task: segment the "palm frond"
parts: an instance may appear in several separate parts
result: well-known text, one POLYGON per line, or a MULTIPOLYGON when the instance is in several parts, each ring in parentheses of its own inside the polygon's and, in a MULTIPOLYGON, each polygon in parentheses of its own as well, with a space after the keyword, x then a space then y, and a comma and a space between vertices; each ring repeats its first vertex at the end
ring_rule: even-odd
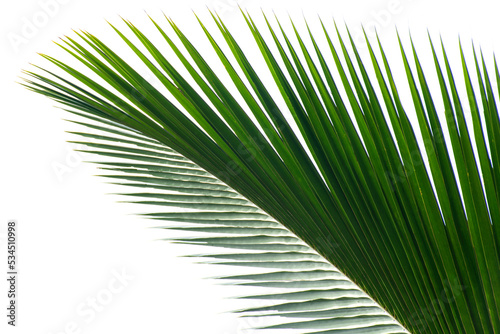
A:
MULTIPOLYGON (((349 34, 344 39, 336 26, 333 32, 321 23, 328 50, 321 49, 310 29, 306 35, 312 49, 291 22, 293 33, 287 33, 279 21, 276 29, 264 16, 270 38, 266 39, 251 17, 243 12, 244 18, 266 63, 281 96, 273 96, 229 30, 217 15, 212 15, 229 54, 201 22, 201 26, 232 82, 224 82, 172 20, 167 18, 173 35, 152 19, 164 43, 157 46, 130 22, 124 21, 131 33, 130 38, 114 27, 117 33, 162 85, 161 89, 151 84, 131 65, 95 36, 86 32, 78 32, 78 40, 68 37, 60 45, 92 74, 86 74, 49 56, 43 56, 66 74, 60 75, 47 71, 29 72, 28 87, 102 123, 101 130, 113 124, 135 133, 126 140, 148 137, 146 146, 125 149, 113 144, 91 144, 92 150, 105 150, 107 156, 130 159, 145 166, 109 165, 121 174, 117 179, 127 183, 146 183, 163 190, 173 190, 183 184, 201 188, 199 208, 228 210, 248 214, 269 216, 348 277, 411 333, 500 333, 500 173, 498 168, 500 124, 493 86, 483 57, 474 51, 474 75, 469 70, 461 47, 462 70, 468 108, 464 107, 446 51, 440 61, 431 41, 436 76, 442 91, 431 92, 413 44, 410 53, 399 43, 412 101, 401 101, 400 86, 392 75, 390 61, 380 43, 367 42, 371 65, 364 61, 349 34), (173 51, 190 77, 182 76, 161 51, 165 46, 173 51), (237 196, 216 204, 210 198, 228 189, 237 196), (170 169, 148 170, 150 165, 188 169, 183 173, 175 173, 170 169), (408 110, 415 111, 419 125, 411 125, 408 110), (440 95, 444 108, 437 106, 436 95, 440 95), (443 108, 446 125, 438 116, 443 108), (468 121, 464 113, 469 109, 472 121, 468 121)), ((193 196, 137 193, 143 203, 190 207, 193 196)), ((218 242, 242 246, 247 238, 227 237, 178 241, 214 244, 218 242)), ((259 246, 267 237, 280 238, 278 244, 289 245, 287 237, 254 233, 250 244, 259 246)), ((498 86, 500 75, 495 63, 495 77, 498 86)), ((269 230, 273 227, 239 227, 269 230)), ((225 225, 224 232, 236 231, 225 225)))

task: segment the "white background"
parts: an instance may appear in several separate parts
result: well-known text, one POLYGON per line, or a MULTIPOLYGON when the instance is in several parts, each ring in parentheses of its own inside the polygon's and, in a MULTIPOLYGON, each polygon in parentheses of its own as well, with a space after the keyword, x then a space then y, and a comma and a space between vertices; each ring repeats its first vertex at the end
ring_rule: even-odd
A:
POLYGON ((398 59, 395 47, 394 26, 398 27, 405 42, 409 27, 420 52, 427 53, 426 28, 436 38, 440 32, 450 52, 456 59, 459 34, 467 49, 472 37, 488 57, 500 50, 498 8, 494 1, 454 1, 400 0, 358 1, 318 0, 296 1, 205 0, 162 1, 152 0, 131 1, 81 0, 4 1, 0 14, 1 36, 1 69, 0 88, 2 99, 0 130, 1 163, 0 168, 0 222, 1 234, 0 263, 2 282, 0 286, 0 332, 40 334, 71 333, 72 322, 78 324, 81 333, 219 333, 252 333, 241 328, 254 324, 223 312, 253 304, 235 302, 225 297, 245 294, 245 290, 215 285, 213 281, 201 279, 223 273, 221 268, 196 264, 177 255, 194 253, 198 251, 155 240, 168 236, 164 231, 146 228, 155 224, 131 214, 139 212, 137 207, 116 203, 121 198, 107 194, 121 191, 93 175, 99 173, 94 166, 80 162, 86 156, 71 154, 72 145, 65 142, 69 137, 64 133, 69 127, 63 112, 53 107, 53 102, 29 92, 16 83, 22 69, 31 69, 29 63, 42 63, 36 52, 59 56, 62 52, 51 42, 74 29, 85 29, 107 40, 117 40, 104 20, 119 24, 118 14, 130 20, 146 32, 152 29, 143 10, 160 19, 162 11, 173 18, 194 42, 206 43, 191 11, 199 14, 205 22, 210 22, 205 6, 216 9, 244 45, 252 46, 238 9, 238 3, 258 18, 260 7, 269 14, 273 9, 284 22, 288 13, 299 22, 303 13, 317 30, 315 18, 319 12, 324 20, 334 17, 340 25, 345 21, 357 33, 361 23, 370 28, 377 27, 383 41, 387 43, 391 57, 398 59), (18 327, 11 329, 5 323, 6 287, 4 279, 5 245, 5 224, 8 219, 17 219, 20 228, 19 307, 18 327), (114 274, 123 270, 134 278, 90 321, 77 312, 78 307, 107 288, 114 274), (53 169, 61 164, 69 169, 60 178, 53 169))

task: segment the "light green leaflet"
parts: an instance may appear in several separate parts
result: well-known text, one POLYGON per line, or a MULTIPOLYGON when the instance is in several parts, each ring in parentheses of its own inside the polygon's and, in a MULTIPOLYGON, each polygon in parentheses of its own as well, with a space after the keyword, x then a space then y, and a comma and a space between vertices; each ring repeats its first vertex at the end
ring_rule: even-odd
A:
POLYGON ((129 187, 133 191, 122 195, 131 197, 131 202, 154 205, 156 212, 143 215, 155 220, 169 223, 158 227, 195 233, 191 237, 168 239, 175 243, 202 245, 231 250, 225 252, 194 255, 205 263, 232 266, 262 268, 259 273, 218 277, 221 281, 228 281, 235 285, 273 288, 273 293, 240 297, 244 299, 269 300, 268 305, 236 311, 244 316, 271 316, 284 318, 279 324, 265 328, 280 328, 301 329, 310 333, 407 333, 401 326, 343 274, 271 217, 233 190, 195 164, 162 144, 121 127, 108 124, 104 127, 93 121, 76 122, 88 128, 87 132, 72 132, 84 140, 72 142, 86 147, 81 151, 105 157, 108 162, 98 162, 110 182, 129 187), (175 208, 192 209, 179 211, 175 208))
MULTIPOLYGON (((27 88, 54 99, 73 112, 92 119, 94 130, 104 131, 99 138, 83 133, 90 151, 126 162, 108 164, 117 182, 133 186, 141 203, 200 210, 197 214, 157 213, 150 217, 182 223, 179 229, 209 235, 176 241, 221 246, 239 250, 228 258, 216 253, 206 261, 224 261, 226 265, 244 265, 273 269, 281 273, 247 277, 273 287, 279 282, 307 278, 298 291, 260 298, 285 299, 275 312, 294 312, 308 320, 292 326, 310 326, 338 334, 331 328, 359 326, 350 333, 401 331, 401 327, 386 327, 387 315, 362 314, 358 317, 347 311, 353 307, 335 305, 345 297, 363 299, 357 289, 335 288, 332 264, 411 333, 448 334, 500 333, 500 121, 497 107, 498 89, 491 80, 483 55, 474 51, 474 61, 467 63, 460 45, 461 67, 460 83, 443 47, 441 57, 431 41, 434 71, 423 70, 412 41, 410 50, 399 41, 406 82, 396 82, 391 71, 392 57, 387 57, 379 41, 366 41, 370 59, 363 60, 349 33, 343 38, 336 26, 317 21, 321 34, 312 33, 306 25, 302 34, 292 21, 286 28, 277 21, 258 27, 248 14, 242 14, 274 82, 263 82, 233 34, 215 14, 216 34, 199 24, 230 79, 223 82, 198 49, 168 17, 166 27, 152 19, 159 41, 155 44, 130 22, 124 21, 127 33, 112 27, 124 44, 162 85, 161 89, 146 80, 133 66, 94 35, 81 31, 76 38, 65 37, 61 45, 87 72, 48 56, 43 56, 57 70, 28 72, 27 88), (184 77, 165 55, 169 48, 184 68, 184 77), (432 76, 441 89, 431 93, 427 80, 432 76), (399 91, 405 86, 412 98, 402 102, 399 91), (415 113, 419 125, 410 124, 409 113, 415 113), (278 96, 271 95, 269 86, 277 88, 278 96), (466 88, 466 96, 459 96, 460 87, 466 88), (318 257, 307 258, 312 248, 318 257), (323 310, 339 309, 334 315, 323 310)), ((495 61, 494 76, 497 87, 500 77, 495 61)))

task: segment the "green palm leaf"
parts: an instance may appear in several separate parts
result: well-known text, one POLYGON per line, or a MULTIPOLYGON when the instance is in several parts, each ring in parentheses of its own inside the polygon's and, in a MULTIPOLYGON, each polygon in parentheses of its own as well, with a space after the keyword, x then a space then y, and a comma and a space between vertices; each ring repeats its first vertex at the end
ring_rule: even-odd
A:
MULTIPOLYGON (((266 17, 269 39, 265 39, 249 15, 243 15, 281 95, 273 97, 232 34, 218 16, 213 16, 225 47, 199 22, 232 82, 223 82, 196 48, 171 20, 167 19, 177 41, 161 25, 152 20, 165 44, 157 45, 126 20, 131 37, 112 27, 162 85, 156 88, 132 66, 93 35, 80 31, 78 40, 67 37, 61 46, 87 68, 88 74, 48 56, 43 56, 65 74, 46 71, 29 72, 28 88, 60 102, 72 112, 92 120, 82 124, 101 133, 80 132, 89 151, 111 159, 103 165, 115 182, 136 188, 131 200, 144 204, 197 209, 195 213, 156 212, 147 216, 183 224, 171 228, 207 235, 179 239, 175 242, 225 247, 236 252, 204 255, 210 262, 274 269, 267 273, 226 278, 253 285, 285 288, 292 285, 299 290, 252 297, 285 302, 247 312, 275 312, 286 317, 306 318, 273 327, 311 329, 318 333, 396 333, 408 330, 413 333, 500 333, 500 174, 498 170, 500 123, 492 84, 482 54, 474 59, 475 74, 470 74, 461 50, 462 68, 468 108, 464 107, 445 51, 441 62, 431 41, 435 71, 442 92, 432 94, 412 42, 411 61, 400 40, 402 58, 413 103, 402 101, 387 58, 378 40, 378 53, 367 40, 370 66, 362 59, 350 35, 344 39, 336 29, 337 44, 330 30, 323 25, 324 36, 300 34, 292 23, 293 33, 287 33, 281 25, 274 29, 266 17), (190 75, 184 78, 160 50, 169 47, 190 75), (436 97, 443 100, 445 123, 440 120, 436 97), (410 108, 415 110, 419 125, 413 126, 408 117, 410 108), (320 49, 316 40, 326 38, 329 50, 320 49), (404 327, 400 326, 374 304, 372 299, 404 327), (336 267, 370 297, 337 272, 336 267), (464 114, 470 108, 471 122, 464 114), (305 35, 312 46, 306 47, 305 35)), ((495 64, 497 84, 500 76, 495 64)))

